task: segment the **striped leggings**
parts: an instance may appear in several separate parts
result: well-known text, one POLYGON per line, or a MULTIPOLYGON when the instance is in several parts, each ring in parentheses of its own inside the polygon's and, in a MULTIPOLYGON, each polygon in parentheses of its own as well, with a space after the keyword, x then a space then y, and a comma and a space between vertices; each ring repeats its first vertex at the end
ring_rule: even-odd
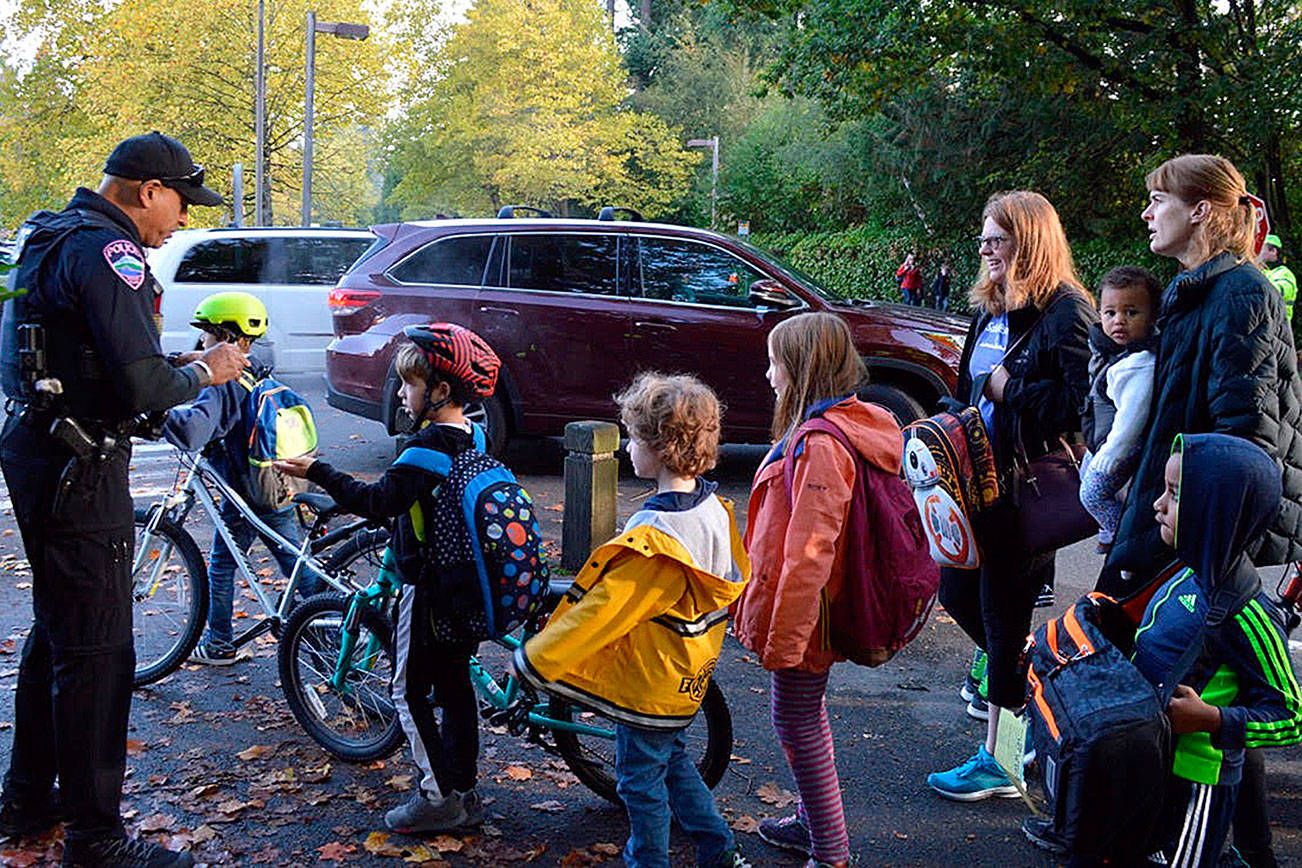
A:
POLYGON ((792 772, 800 798, 798 813, 810 831, 814 858, 828 863, 849 859, 849 843, 825 702, 828 672, 815 673, 786 669, 772 672, 771 699, 771 715, 775 731, 792 772))

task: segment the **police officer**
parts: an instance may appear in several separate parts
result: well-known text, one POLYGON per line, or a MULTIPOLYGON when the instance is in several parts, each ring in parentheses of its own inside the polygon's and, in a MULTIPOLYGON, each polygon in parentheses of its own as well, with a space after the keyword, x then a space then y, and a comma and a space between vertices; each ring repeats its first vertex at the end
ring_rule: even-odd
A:
POLYGON ((186 222, 188 205, 221 205, 221 197, 203 186, 204 171, 177 140, 156 132, 123 140, 109 156, 98 191, 79 188, 64 211, 35 213, 21 228, 11 285, 27 293, 4 304, 2 376, 8 414, 0 440, 0 461, 33 575, 33 625, 23 647, 15 703, 14 742, 0 802, 0 831, 11 836, 43 832, 64 816, 68 820, 63 866, 190 866, 193 858, 125 835, 119 812, 134 661, 130 576, 134 531, 127 475, 131 435, 141 433, 140 416, 195 398, 201 387, 236 378, 248 360, 229 342, 175 364, 162 355, 155 319, 156 284, 145 261, 144 247, 157 247, 186 222))

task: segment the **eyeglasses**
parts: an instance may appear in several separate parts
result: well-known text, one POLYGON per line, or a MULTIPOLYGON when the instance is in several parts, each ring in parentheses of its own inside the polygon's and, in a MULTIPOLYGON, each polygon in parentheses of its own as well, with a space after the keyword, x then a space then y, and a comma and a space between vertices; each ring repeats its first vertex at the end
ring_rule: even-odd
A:
POLYGON ((976 245, 979 250, 989 245, 992 250, 997 251, 1007 242, 1011 239, 1005 235, 992 235, 990 236, 977 236, 974 238, 976 245))
POLYGON ((195 164, 191 172, 183 176, 161 177, 157 179, 164 184, 175 183, 184 183, 203 187, 205 174, 205 168, 201 165, 195 164))

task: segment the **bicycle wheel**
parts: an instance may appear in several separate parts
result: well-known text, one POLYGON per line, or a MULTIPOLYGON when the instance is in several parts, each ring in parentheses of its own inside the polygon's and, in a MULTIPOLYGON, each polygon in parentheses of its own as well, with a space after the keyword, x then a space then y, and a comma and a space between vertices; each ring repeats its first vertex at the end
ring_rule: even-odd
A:
POLYGON ((393 666, 391 625, 385 617, 369 606, 361 607, 357 635, 349 661, 345 690, 338 690, 330 684, 341 653, 342 627, 351 601, 337 594, 327 593, 311 597, 295 608, 287 621, 277 653, 282 688, 292 712, 306 732, 333 756, 348 762, 372 761, 390 755, 402 744, 403 734, 390 694, 393 666))
POLYGON ((381 569, 382 558, 389 541, 389 532, 383 528, 365 528, 355 533, 332 550, 324 561, 323 568, 344 583, 358 590, 366 589, 374 583, 381 569))
POLYGON ((186 531, 167 519, 160 519, 152 533, 145 533, 153 509, 135 509, 136 533, 132 575, 133 631, 135 654, 134 686, 138 687, 161 679, 177 669, 188 657, 198 642, 208 613, 209 597, 207 569, 196 543, 186 531))
MULTIPOLYGON (((686 730, 687 751, 694 759, 704 782, 712 789, 720 781, 730 761, 733 739, 731 716, 724 695, 713 679, 708 686, 700 711, 686 730)), ((613 738, 554 730, 552 734, 562 759, 579 780, 595 793, 615 804, 623 804, 616 791, 615 742, 613 738)), ((560 720, 581 722, 596 726, 607 725, 613 730, 614 722, 602 715, 573 705, 564 700, 553 697, 548 705, 548 716, 560 720)))

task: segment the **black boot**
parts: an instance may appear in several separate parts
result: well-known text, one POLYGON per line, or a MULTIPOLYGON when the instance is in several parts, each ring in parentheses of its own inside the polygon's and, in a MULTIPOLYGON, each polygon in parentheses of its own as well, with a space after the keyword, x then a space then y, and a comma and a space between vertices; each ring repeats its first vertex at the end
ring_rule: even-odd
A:
POLYGON ((62 862, 63 868, 192 868, 195 859, 188 853, 171 851, 159 845, 142 840, 116 836, 109 837, 70 841, 65 844, 62 862))

